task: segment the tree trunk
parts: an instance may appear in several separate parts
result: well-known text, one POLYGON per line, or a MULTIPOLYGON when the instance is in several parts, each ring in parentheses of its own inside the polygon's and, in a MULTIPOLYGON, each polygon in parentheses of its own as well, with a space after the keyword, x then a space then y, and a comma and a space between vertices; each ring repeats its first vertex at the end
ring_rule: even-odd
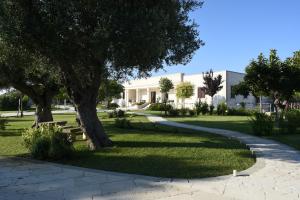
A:
POLYGON ((51 103, 47 103, 45 104, 37 104, 36 107, 36 112, 35 117, 36 117, 35 122, 36 126, 38 123, 45 122, 53 121, 53 118, 51 110, 51 103))
POLYGON ((96 97, 95 99, 91 98, 90 93, 86 93, 86 95, 83 95, 79 102, 74 101, 78 114, 79 120, 80 118, 81 127, 86 135, 88 140, 88 145, 90 149, 91 150, 95 150, 100 149, 104 147, 112 146, 112 142, 107 136, 101 123, 98 118, 96 108, 96 97))

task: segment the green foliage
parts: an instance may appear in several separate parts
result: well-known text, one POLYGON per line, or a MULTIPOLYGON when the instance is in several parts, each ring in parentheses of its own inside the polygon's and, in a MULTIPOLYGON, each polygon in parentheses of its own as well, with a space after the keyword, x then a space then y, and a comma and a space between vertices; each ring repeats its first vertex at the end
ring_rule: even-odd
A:
POLYGON ((245 98, 247 98, 249 96, 250 92, 250 88, 248 84, 244 81, 240 82, 239 84, 232 86, 232 91, 230 92, 234 93, 232 95, 234 96, 241 95, 245 98))
POLYGON ((167 98, 167 94, 170 90, 174 88, 174 86, 171 80, 167 78, 161 78, 159 81, 160 92, 162 93, 162 100, 165 104, 166 103, 168 99, 167 98))
POLYGON ((5 130, 7 122, 7 120, 2 118, 0 118, 0 130, 5 130))
POLYGON ((101 85, 99 89, 98 98, 99 101, 103 101, 105 100, 110 101, 114 98, 121 98, 121 94, 124 90, 124 86, 121 84, 117 82, 119 81, 113 80, 108 80, 110 79, 106 80, 101 85))
POLYGON ((202 114, 203 115, 207 115, 205 114, 209 113, 209 105, 205 102, 203 103, 202 104, 200 111, 202 114))
POLYGON ((204 87, 204 89, 205 93, 212 97, 219 91, 224 87, 221 85, 223 82, 221 74, 216 77, 215 78, 213 72, 212 68, 211 70, 205 73, 203 73, 203 77, 204 83, 203 81, 204 87))
POLYGON ((228 108, 227 115, 232 116, 249 116, 253 114, 251 111, 243 108, 236 108, 238 109, 234 108, 228 108))
POLYGON ((183 82, 179 84, 176 87, 176 95, 178 98, 182 98, 183 99, 191 97, 194 93, 194 85, 193 85, 189 82, 183 82))
POLYGON ((191 109, 189 109, 188 112, 189 116, 195 116, 196 114, 195 110, 191 109))
POLYGON ((228 110, 228 108, 225 102, 221 102, 223 103, 219 103, 217 107, 217 114, 220 115, 225 115, 227 110, 228 110))
POLYGON ((202 102, 201 101, 197 101, 194 105, 195 106, 196 114, 197 115, 199 115, 201 112, 202 102))
POLYGON ((119 110, 116 110, 108 112, 107 113, 108 118, 120 118, 125 117, 125 111, 121 110, 122 109, 117 109, 119 110))
POLYGON ((254 134, 257 135, 261 136, 262 135, 272 135, 274 127, 274 123, 272 117, 267 115, 263 113, 255 112, 252 118, 251 119, 251 126, 254 134))
MULTIPOLYGON (((8 111, 11 110, 18 110, 20 94, 18 92, 14 91, 10 92, 0 95, 0 110, 8 111)), ((23 105, 23 109, 29 109, 30 107, 29 102, 29 98, 27 96, 23 96, 22 101, 23 105)))
POLYGON ((25 130, 22 134, 23 141, 26 148, 28 148, 32 156, 37 159, 62 159, 70 157, 72 153, 73 149, 72 141, 71 136, 67 134, 62 132, 62 129, 56 126, 45 126, 47 125, 37 128, 33 128, 25 130))
POLYGON ((209 114, 212 115, 214 110, 214 106, 212 105, 210 105, 209 108, 209 114))
POLYGON ((132 126, 130 120, 128 120, 125 118, 116 118, 114 122, 114 125, 118 128, 126 129, 131 128, 132 128, 132 126))
POLYGON ((155 103, 151 104, 148 108, 148 110, 153 111, 168 111, 172 109, 172 106, 170 104, 160 103, 155 103))
POLYGON ((187 108, 183 108, 179 109, 179 112, 181 116, 185 116, 189 111, 189 109, 187 108))
POLYGON ((108 105, 108 109, 115 109, 119 107, 120 106, 116 103, 109 103, 108 105))
POLYGON ((283 113, 283 114, 280 121, 280 126, 281 132, 291 134, 297 133, 297 129, 300 128, 300 110, 290 110, 288 111, 283 113), (283 116, 285 116, 285 119, 283 119, 283 116))
POLYGON ((179 115, 179 110, 177 109, 173 109, 173 108, 169 110, 168 113, 169 116, 175 117, 179 115))

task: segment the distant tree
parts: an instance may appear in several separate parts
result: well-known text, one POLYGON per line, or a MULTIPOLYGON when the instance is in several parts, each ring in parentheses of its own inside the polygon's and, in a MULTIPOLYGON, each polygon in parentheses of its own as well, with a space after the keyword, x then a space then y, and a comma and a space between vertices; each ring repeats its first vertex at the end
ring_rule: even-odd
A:
POLYGON ((183 105, 182 105, 184 108, 185 100, 186 98, 190 98, 194 93, 194 85, 193 85, 189 82, 183 82, 179 84, 176 87, 176 96, 177 98, 181 98, 182 100, 183 105))
POLYGON ((124 86, 121 84, 117 82, 119 81, 107 79, 101 85, 99 89, 98 100, 101 101, 105 101, 107 107, 109 106, 109 102, 112 101, 113 98, 117 98, 115 99, 121 98, 121 93, 124 92, 124 86))
POLYGON ((60 82, 56 72, 48 62, 47 59, 40 55, 30 53, 28 50, 21 46, 14 46, 5 42, 0 40, 0 81, 1 85, 8 87, 12 87, 16 89, 22 93, 28 95, 32 99, 36 106, 36 124, 40 122, 53 121, 51 110, 51 105, 53 97, 58 93, 60 85, 59 82, 60 82))
POLYGON ((224 87, 221 85, 223 82, 221 74, 216 77, 215 78, 213 72, 212 68, 211 70, 205 73, 203 73, 204 86, 204 90, 206 94, 208 94, 211 98, 211 103, 213 106, 213 96, 224 87))
POLYGON ((162 97, 162 101, 165 105, 165 116, 167 113, 167 106, 166 106, 168 99, 168 93, 172 88, 173 90, 174 86, 171 80, 167 78, 161 78, 159 81, 160 93, 161 91, 162 97))
POLYGON ((99 88, 103 81, 103 74, 110 70, 121 77, 132 76, 144 77, 150 75, 150 71, 162 69, 166 65, 185 64, 189 62, 193 54, 203 43, 198 37, 197 25, 190 18, 188 14, 203 3, 196 0, 135 1, 92 0, 86 1, 71 0, 67 1, 40 0, 22 1, 0 0, 0 36, 7 41, 14 42, 16 46, 20 44, 25 45, 33 51, 37 51, 51 60, 62 78, 69 95, 78 111, 83 131, 88 135, 88 144, 91 150, 112 145, 112 141, 107 136, 96 112, 96 107, 99 88))
POLYGON ((241 95, 245 98, 247 98, 250 94, 250 88, 248 84, 244 81, 240 82, 240 83, 233 86, 232 87, 232 95, 237 96, 237 95, 241 95))

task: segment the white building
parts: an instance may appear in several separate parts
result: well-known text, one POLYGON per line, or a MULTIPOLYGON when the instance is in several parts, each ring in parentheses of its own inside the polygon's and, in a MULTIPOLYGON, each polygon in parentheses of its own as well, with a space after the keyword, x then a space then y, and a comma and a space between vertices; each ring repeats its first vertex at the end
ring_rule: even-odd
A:
MULTIPOLYGON (((150 103, 155 103, 161 101, 161 93, 159 87, 159 80, 164 77, 169 79, 174 83, 174 88, 168 94, 168 99, 171 104, 178 108, 182 106, 182 100, 177 98, 175 89, 178 84, 182 82, 189 82, 194 85, 194 95, 184 101, 186 107, 193 107, 194 103, 198 101, 206 102, 211 105, 211 97, 205 94, 202 89, 203 85, 203 73, 189 75, 185 75, 183 72, 174 74, 159 76, 152 77, 145 79, 132 80, 124 84, 125 90, 123 96, 123 106, 127 107, 131 107, 135 105, 144 103, 144 107, 145 106, 150 103)), ((235 107, 239 105, 239 103, 244 102, 247 107, 251 107, 255 106, 255 98, 252 96, 245 98, 239 95, 235 97, 231 95, 232 86, 237 84, 243 80, 244 74, 236 72, 228 71, 222 71, 218 72, 214 72, 214 76, 221 75, 224 82, 222 83, 223 87, 218 93, 214 96, 213 101, 214 106, 217 106, 219 103, 224 102, 230 107, 235 107)))

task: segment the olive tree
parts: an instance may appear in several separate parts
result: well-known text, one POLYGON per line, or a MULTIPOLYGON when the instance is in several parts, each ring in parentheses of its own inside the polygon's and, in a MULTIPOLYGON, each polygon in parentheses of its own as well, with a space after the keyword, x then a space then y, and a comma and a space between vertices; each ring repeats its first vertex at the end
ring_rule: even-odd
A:
POLYGON ((171 80, 167 78, 161 78, 159 81, 160 93, 161 91, 162 96, 162 100, 165 105, 165 116, 167 112, 167 106, 166 106, 168 99, 168 93, 172 88, 173 90, 174 86, 171 80))
POLYGON ((40 55, 31 53, 21 46, 15 46, 6 43, 0 40, 0 79, 1 85, 8 87, 12 87, 16 89, 22 93, 30 97, 36 106, 36 119, 35 124, 42 122, 53 121, 51 110, 51 105, 53 97, 58 93, 60 85, 59 80, 55 71, 52 66, 48 63, 46 59, 40 55))
POLYGON ((51 60, 57 68, 70 97, 73 101, 78 112, 82 128, 87 135, 90 149, 98 149, 105 146, 111 146, 112 142, 106 134, 102 125, 97 116, 96 107, 98 92, 104 76, 110 70, 123 77, 135 75, 139 77, 147 76, 154 70, 158 70, 167 65, 185 64, 189 62, 193 54, 203 43, 198 37, 197 26, 189 17, 189 12, 203 4, 195 0, 133 1, 91 0, 87 1, 77 0, 60 1, 46 0, 1 0, 0 5, 0 34, 6 40, 19 44, 23 44, 27 47, 42 54, 51 60))

